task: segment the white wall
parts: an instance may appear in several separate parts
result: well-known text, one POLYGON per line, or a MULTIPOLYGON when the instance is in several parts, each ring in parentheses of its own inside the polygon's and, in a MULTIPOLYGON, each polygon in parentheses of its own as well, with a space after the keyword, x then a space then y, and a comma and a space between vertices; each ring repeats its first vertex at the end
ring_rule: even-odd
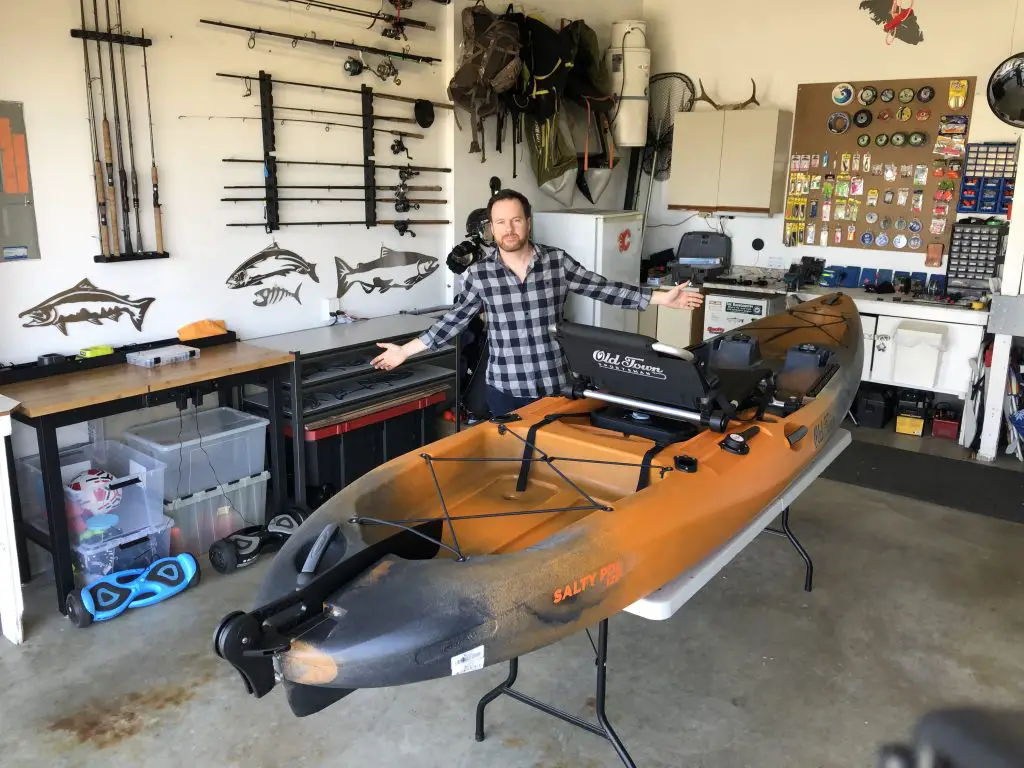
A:
MULTIPOLYGON (((244 338, 320 325, 322 297, 334 297, 337 286, 335 256, 354 264, 376 258, 382 245, 438 256, 443 268, 411 291, 393 290, 382 296, 353 289, 342 306, 355 314, 372 316, 444 301, 443 259, 451 244, 451 226, 420 227, 414 239, 382 226, 283 227, 272 236, 316 265, 320 283, 302 279, 302 306, 290 299, 263 309, 252 306, 254 289, 230 290, 224 280, 238 264, 270 243, 272 238, 261 228, 228 228, 227 222, 261 220, 262 203, 221 203, 225 184, 262 184, 261 166, 224 164, 221 157, 262 157, 257 83, 250 98, 242 98, 243 82, 216 77, 217 71, 256 75, 261 68, 278 78, 355 87, 366 81, 377 90, 445 102, 450 62, 430 66, 398 62, 403 85, 384 84, 368 75, 354 80, 341 71, 347 51, 260 36, 250 51, 246 33, 198 23, 205 18, 303 34, 314 29, 319 36, 395 49, 399 46, 366 29, 366 19, 270 0, 182 0, 172 3, 123 3, 124 27, 136 35, 142 25, 154 42, 148 53, 165 241, 170 260, 109 264, 94 264, 92 257, 99 252, 81 41, 70 37, 69 30, 81 26, 77 1, 8 4, 0 31, 0 48, 7 63, 2 99, 23 102, 42 260, 0 265, 0 361, 25 362, 44 352, 71 353, 93 344, 123 344, 172 337, 180 326, 205 317, 223 319, 244 338), (55 327, 23 328, 18 313, 83 279, 122 295, 156 298, 140 334, 127 322, 73 323, 66 338, 55 327), (181 119, 181 115, 250 115, 251 122, 181 119)), ((278 158, 363 162, 360 131, 301 124, 277 124, 278 158)), ((140 48, 126 50, 132 87, 132 112, 146 247, 154 248, 148 179, 149 151, 140 48)), ((437 32, 409 30, 412 52, 446 59, 452 44, 452 8, 419 2, 412 16, 434 23, 437 32)), ((408 140, 414 164, 452 167, 452 112, 438 109, 436 122, 423 140, 408 140)), ((274 88, 274 104, 359 112, 360 96, 280 86, 274 88)), ((281 203, 281 219, 363 219, 362 203, 281 203)), ((314 169, 280 166, 280 184, 362 184, 362 169, 314 169)), ((411 184, 440 184, 445 190, 428 196, 452 200, 453 174, 421 174, 411 184)), ((401 218, 453 219, 451 205, 426 206, 401 218)), ((412 105, 376 100, 378 114, 412 116, 412 105)), ((389 135, 377 135, 377 163, 395 163, 389 135)), ((379 171, 378 184, 397 183, 396 171, 379 171)), ((379 204, 378 217, 396 219, 392 206, 379 204)), ((353 119, 292 113, 294 117, 344 121, 353 119)), ((300 281, 292 274, 280 282, 291 291, 300 281)), ((104 49, 104 76, 110 93, 109 58, 104 49)), ((87 3, 87 27, 92 28, 91 3, 87 3)))
MULTIPOLYGON (((882 79, 971 76, 978 78, 968 141, 1016 141, 1020 132, 998 121, 988 107, 983 92, 992 71, 1004 58, 1024 47, 1024 29, 1014 29, 1020 0, 982 0, 968 5, 952 2, 915 3, 915 9, 925 40, 916 46, 897 41, 888 46, 881 30, 855 0, 809 4, 804 0, 781 0, 768 4, 754 0, 722 0, 711 5, 693 4, 682 14, 678 0, 644 0, 642 17, 647 21, 652 52, 652 72, 680 71, 690 76, 699 89, 698 77, 717 103, 742 101, 750 95, 750 78, 755 78, 759 102, 765 107, 794 110, 799 83, 844 81, 859 85, 882 79)), ((725 221, 725 231, 732 236, 734 264, 768 266, 773 256, 787 264, 803 256, 826 257, 829 263, 923 271, 924 255, 897 251, 870 251, 830 246, 824 254, 820 248, 787 248, 782 245, 783 216, 767 218, 737 218, 725 221), (766 245, 759 258, 750 243, 759 236, 766 245)), ((703 219, 695 216, 680 226, 663 226, 647 231, 646 253, 676 247, 683 232, 709 227, 703 219)), ((667 210, 667 183, 654 183, 651 224, 683 222, 692 212, 667 210)), ((698 103, 694 109, 712 109, 707 103, 698 103)))
MULTIPOLYGON (((455 236, 460 239, 465 233, 464 227, 467 215, 475 208, 485 206, 489 195, 489 178, 498 176, 505 187, 516 189, 527 196, 536 210, 543 211, 565 209, 561 203, 539 190, 530 162, 528 150, 524 144, 518 144, 517 177, 513 178, 513 155, 509 123, 501 154, 494 150, 496 121, 493 117, 486 121, 485 127, 488 144, 485 163, 479 154, 470 154, 468 150, 472 136, 466 112, 461 110, 458 115, 463 131, 455 130, 455 236)), ((641 18, 641 0, 618 0, 614 3, 583 0, 543 0, 539 2, 514 3, 515 10, 537 16, 552 28, 558 29, 563 18, 569 21, 581 18, 595 31, 602 54, 609 46, 612 21, 641 18)), ((577 190, 570 207, 588 209, 621 209, 625 190, 625 178, 628 165, 628 150, 618 150, 624 160, 613 172, 612 180, 600 198, 593 205, 577 190)), ((449 55, 456 67, 461 60, 461 10, 473 4, 470 0, 456 0, 453 4, 455 11, 456 34, 449 55)), ((508 4, 491 2, 487 6, 496 13, 504 12, 508 4)), ((449 289, 455 277, 448 273, 449 289)))

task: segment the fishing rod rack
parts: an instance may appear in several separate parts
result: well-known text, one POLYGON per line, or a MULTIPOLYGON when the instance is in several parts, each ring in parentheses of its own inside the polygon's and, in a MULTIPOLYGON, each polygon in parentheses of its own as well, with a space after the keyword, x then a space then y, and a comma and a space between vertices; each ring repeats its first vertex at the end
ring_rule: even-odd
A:
POLYGON ((158 175, 154 145, 152 115, 146 51, 154 43, 142 29, 140 35, 127 34, 122 23, 120 0, 116 0, 116 25, 111 15, 110 0, 104 0, 107 30, 101 30, 97 0, 92 0, 94 29, 87 28, 85 0, 80 0, 81 28, 70 29, 70 37, 82 40, 92 157, 96 192, 97 220, 101 253, 92 257, 95 263, 109 263, 170 258, 163 244, 162 211, 159 199, 158 175), (125 46, 142 49, 150 143, 153 220, 155 249, 144 249, 132 120, 132 114, 125 46), (123 103, 129 159, 124 157, 121 111, 123 103), (89 42, 94 42, 98 67, 94 78, 89 42), (96 112, 97 100, 93 80, 99 79, 100 117, 96 112), (103 43, 106 43, 109 71, 104 73, 103 43), (113 142, 107 107, 113 105, 113 142), (120 50, 120 68, 115 57, 115 44, 120 50), (132 236, 132 214, 134 210, 134 243, 132 236), (107 92, 108 80, 111 93, 109 102, 107 92))
MULTIPOLYGON (((263 226, 268 234, 285 226, 363 225, 368 228, 384 225, 391 225, 402 235, 417 236, 411 227, 415 225, 446 225, 452 223, 446 220, 410 219, 379 219, 376 206, 380 202, 392 202, 397 213, 406 213, 425 204, 446 204, 448 200, 422 199, 409 199, 407 181, 424 172, 450 173, 452 169, 422 166, 377 164, 376 160, 375 135, 379 129, 375 128, 374 96, 415 103, 419 111, 424 100, 375 93, 370 86, 363 84, 359 90, 340 88, 333 89, 360 95, 361 104, 361 126, 351 126, 361 131, 364 163, 284 160, 277 158, 273 77, 261 69, 257 77, 260 100, 260 115, 262 131, 262 160, 223 158, 222 162, 262 163, 264 171, 263 198, 222 198, 227 202, 264 202, 264 222, 231 222, 226 226, 235 227, 263 226), (278 166, 284 164, 363 168, 363 182, 361 188, 364 196, 360 199, 304 198, 280 197, 278 166), (281 221, 280 203, 297 201, 363 202, 365 219, 359 220, 281 221), (376 171, 380 170, 398 170, 400 184, 377 186, 376 171), (392 198, 378 198, 378 191, 389 190, 394 193, 392 198)), ((403 152, 411 159, 401 135, 392 142, 390 149, 395 156, 403 152)), ((217 72, 218 76, 246 80, 246 97, 252 93, 251 77, 217 72)), ((312 84, 278 81, 282 84, 316 87, 312 84)), ((325 185, 317 188, 330 188, 340 185, 325 185)), ((426 127, 433 122, 431 117, 426 127)))

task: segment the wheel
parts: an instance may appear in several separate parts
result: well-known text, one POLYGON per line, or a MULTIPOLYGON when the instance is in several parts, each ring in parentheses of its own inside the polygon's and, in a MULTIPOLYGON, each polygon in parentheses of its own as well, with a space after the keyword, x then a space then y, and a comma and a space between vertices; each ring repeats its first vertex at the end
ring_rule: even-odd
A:
MULTIPOLYGON (((286 513, 295 519, 299 526, 312 515, 312 510, 305 505, 293 504, 287 509, 286 513)), ((324 502, 330 498, 333 494, 333 488, 327 485, 321 488, 322 498, 324 502)))
POLYGON ((228 574, 236 569, 238 562, 237 550, 234 543, 228 539, 221 539, 214 542, 211 546, 209 552, 209 559, 214 569, 223 574, 228 574))
POLYGON ((87 610, 81 597, 81 592, 76 590, 68 595, 66 603, 68 617, 77 628, 85 628, 91 625, 93 618, 92 614, 87 610))
POLYGON ((239 611, 235 611, 224 617, 221 622, 215 630, 214 635, 214 648, 215 652, 219 657, 224 658, 221 649, 221 641, 223 632, 228 626, 232 620, 239 616, 243 616, 245 612, 239 611))

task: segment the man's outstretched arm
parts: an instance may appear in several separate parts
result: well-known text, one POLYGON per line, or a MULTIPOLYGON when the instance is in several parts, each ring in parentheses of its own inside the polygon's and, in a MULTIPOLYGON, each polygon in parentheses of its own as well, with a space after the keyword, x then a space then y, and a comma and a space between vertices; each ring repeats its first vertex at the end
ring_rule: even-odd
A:
POLYGON ((467 280, 456 302, 455 306, 418 337, 402 345, 381 342, 377 345, 386 350, 372 361, 375 368, 390 369, 397 367, 410 357, 428 349, 435 349, 447 343, 464 330, 470 321, 483 308, 483 302, 471 282, 467 280))

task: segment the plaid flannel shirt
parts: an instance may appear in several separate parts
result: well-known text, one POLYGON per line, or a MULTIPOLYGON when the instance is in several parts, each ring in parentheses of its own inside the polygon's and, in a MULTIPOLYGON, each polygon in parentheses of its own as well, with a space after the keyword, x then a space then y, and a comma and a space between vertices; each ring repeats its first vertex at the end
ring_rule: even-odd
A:
POLYGON ((489 358, 485 383, 507 393, 520 397, 536 398, 560 394, 572 382, 569 367, 560 346, 550 333, 550 328, 562 319, 565 301, 570 291, 616 306, 644 310, 650 303, 652 290, 609 280, 587 269, 561 249, 534 243, 533 254, 523 283, 502 261, 496 247, 485 248, 480 259, 465 272, 463 288, 453 308, 418 338, 431 350, 446 344, 462 331, 479 311, 486 310, 489 358))

